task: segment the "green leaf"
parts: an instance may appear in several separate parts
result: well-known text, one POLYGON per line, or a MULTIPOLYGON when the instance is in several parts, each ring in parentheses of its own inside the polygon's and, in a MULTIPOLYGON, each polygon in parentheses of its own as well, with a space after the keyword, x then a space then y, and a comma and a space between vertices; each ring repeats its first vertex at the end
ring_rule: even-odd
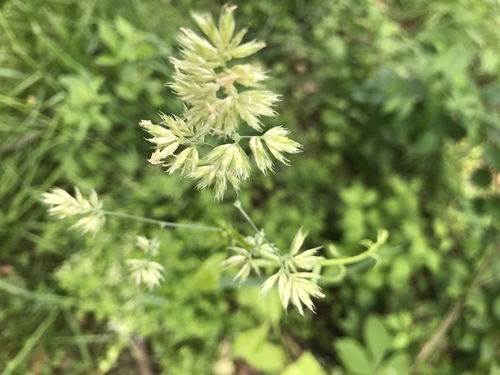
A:
POLYGON ((271 373, 275 373, 281 370, 285 365, 286 361, 286 357, 284 351, 280 346, 271 343, 265 342, 254 352, 249 352, 246 358, 247 362, 254 367, 271 373))
POLYGON ((101 55, 96 58, 95 61, 97 65, 110 67, 108 66, 114 66, 119 65, 122 61, 122 59, 117 56, 112 56, 108 55, 104 54, 106 55, 101 55))
POLYGON ((442 52, 437 56, 433 62, 429 67, 429 70, 433 72, 441 72, 450 79, 454 79, 461 74, 465 74, 466 71, 470 63, 472 55, 470 50, 465 49, 462 45, 452 45, 449 49, 442 52))
POLYGON ((120 16, 115 21, 118 33, 122 36, 128 41, 131 42, 135 40, 140 32, 133 27, 127 20, 120 16))
POLYGON ((304 352, 299 358, 298 360, 286 367, 280 375, 312 375, 310 374, 319 375, 326 375, 325 371, 313 355, 309 352, 304 352))
POLYGON ((134 57, 136 60, 141 59, 147 59, 152 57, 156 55, 157 53, 156 49, 151 45, 150 44, 142 43, 135 48, 134 53, 134 57))
POLYGON ((385 364, 383 374, 391 375, 395 374, 400 375, 407 375, 409 371, 409 365, 410 361, 407 353, 397 353, 392 355, 389 359, 385 364))
POLYGON ((269 319, 274 325, 279 322, 283 314, 283 309, 277 288, 274 288, 269 291, 266 296, 262 295, 260 286, 256 287, 243 287, 238 290, 238 300, 239 304, 249 307, 258 313, 261 317, 269 319))
POLYGON ((364 349, 358 342, 353 339, 348 338, 338 340, 335 345, 337 351, 342 362, 349 371, 350 372, 361 375, 373 375, 374 371, 374 367, 370 361, 364 349))
POLYGON ((488 74, 495 74, 495 71, 498 67, 500 63, 499 55, 498 54, 495 50, 489 49, 484 49, 486 50, 482 51, 480 55, 481 67, 484 72, 488 74))
POLYGON ((400 332, 394 336, 391 346, 394 349, 401 349, 405 348, 409 345, 410 341, 410 335, 406 332, 400 332))
POLYGON ((423 154, 429 154, 435 152, 441 148, 442 144, 442 137, 437 132, 433 131, 429 131, 422 134, 419 138, 417 142, 416 147, 419 152, 423 154))
POLYGON ((246 358, 246 355, 251 352, 257 351, 258 347, 262 345, 265 341, 267 336, 268 330, 268 325, 266 324, 261 325, 261 326, 242 332, 236 337, 235 342, 233 348, 233 357, 239 357, 246 358))
POLYGON ((216 253, 207 259, 191 278, 189 280, 187 287, 192 290, 213 290, 219 287, 219 280, 221 275, 221 271, 218 265, 225 259, 226 255, 221 253, 216 253))
POLYGON ((265 324, 259 327, 240 333, 236 339, 233 348, 233 357, 237 358, 238 357, 242 358, 252 366, 259 369, 275 373, 283 368, 286 358, 284 351, 280 346, 267 342, 266 340, 268 333, 268 325, 265 324))
POLYGON ((370 351, 377 367, 380 364, 384 356, 389 350, 392 338, 380 319, 374 315, 370 315, 367 320, 364 327, 364 337, 366 344, 370 351))
POLYGON ((498 341, 495 333, 490 333, 482 338, 479 348, 480 354, 480 360, 486 363, 490 362, 496 358, 498 345, 498 341))
POLYGON ((362 202, 365 195, 365 188, 358 182, 352 185, 352 186, 348 188, 344 188, 344 189, 340 191, 340 196, 343 202, 347 205, 352 205, 358 207, 363 205, 359 203, 362 202))
POLYGON ((99 27, 98 31, 100 39, 110 50, 116 53, 118 51, 120 44, 120 40, 115 32, 108 24, 103 21, 99 22, 99 27))
POLYGON ((399 257, 395 258, 392 264, 391 270, 389 274, 388 273, 389 280, 394 289, 401 289, 406 287, 411 271, 412 271, 411 266, 408 262, 407 258, 399 256, 399 257))

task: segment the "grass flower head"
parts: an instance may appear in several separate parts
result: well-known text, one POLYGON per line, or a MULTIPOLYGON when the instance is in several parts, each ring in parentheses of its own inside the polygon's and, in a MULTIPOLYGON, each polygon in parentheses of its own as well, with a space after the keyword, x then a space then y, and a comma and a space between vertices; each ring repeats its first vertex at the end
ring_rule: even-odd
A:
POLYGON ((105 217, 102 211, 102 203, 99 199, 96 192, 92 191, 88 199, 84 198, 79 189, 75 186, 75 197, 71 196, 68 192, 60 188, 56 187, 47 192, 42 193, 42 202, 51 206, 48 211, 49 214, 59 217, 61 219, 72 216, 85 215, 69 228, 79 230, 83 233, 96 233, 101 229, 105 222, 105 217))

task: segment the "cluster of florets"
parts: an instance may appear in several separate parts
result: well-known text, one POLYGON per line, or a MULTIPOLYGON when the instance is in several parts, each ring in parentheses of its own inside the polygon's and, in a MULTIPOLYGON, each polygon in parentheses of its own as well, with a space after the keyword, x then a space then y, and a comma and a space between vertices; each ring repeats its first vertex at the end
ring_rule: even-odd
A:
POLYGON ((79 189, 75 186, 75 198, 64 190, 56 187, 49 192, 42 193, 42 201, 52 207, 48 210, 50 215, 54 215, 61 219, 73 216, 79 217, 78 221, 69 228, 79 230, 83 233, 91 233, 95 234, 101 229, 105 222, 105 216, 102 210, 102 203, 99 199, 95 191, 92 191, 88 199, 84 198, 79 189))
POLYGON ((275 245, 268 242, 263 232, 259 232, 253 237, 247 237, 237 246, 227 248, 235 253, 221 264, 224 268, 238 268, 239 270, 234 279, 244 282, 253 270, 257 275, 261 273, 261 268, 273 268, 278 266, 278 271, 266 279, 262 287, 262 292, 265 296, 277 282, 280 299, 285 309, 292 303, 303 316, 305 306, 313 312, 314 307, 311 297, 320 298, 325 297, 317 283, 320 276, 313 272, 313 267, 324 258, 316 254, 321 247, 317 247, 306 250, 300 251, 307 234, 300 228, 293 241, 287 254, 282 255, 275 245))
POLYGON ((250 159, 242 144, 242 140, 246 139, 257 166, 265 174, 275 168, 270 155, 286 165, 289 161, 282 153, 296 153, 301 151, 302 145, 288 138, 289 131, 281 126, 275 127, 260 135, 248 136, 239 134, 240 125, 245 124, 255 131, 261 133, 264 127, 260 120, 260 116, 277 116, 273 108, 279 96, 261 88, 261 82, 269 78, 260 67, 249 64, 235 64, 234 59, 248 57, 265 46, 263 42, 253 40, 242 44, 246 29, 234 34, 235 24, 233 13, 235 6, 226 6, 222 11, 217 28, 210 15, 193 13, 193 18, 205 36, 200 36, 190 29, 182 28, 180 42, 182 59, 171 58, 175 68, 174 81, 169 85, 185 104, 185 112, 179 117, 161 114, 162 122, 158 125, 144 119, 140 124, 152 137, 147 140, 155 145, 155 150, 149 160, 152 164, 160 164, 168 168, 169 173, 180 171, 181 176, 199 180, 197 187, 201 189, 214 186, 216 200, 223 199, 229 182, 237 192, 241 182, 249 178, 251 168, 250 159))

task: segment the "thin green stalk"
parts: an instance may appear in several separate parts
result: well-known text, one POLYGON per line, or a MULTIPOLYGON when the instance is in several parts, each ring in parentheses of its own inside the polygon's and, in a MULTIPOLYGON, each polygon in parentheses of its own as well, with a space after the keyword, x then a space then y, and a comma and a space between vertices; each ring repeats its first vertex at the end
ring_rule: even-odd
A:
POLYGON ((238 210, 246 220, 252 227, 254 229, 256 233, 260 233, 260 231, 252 220, 243 208, 242 209, 241 202, 238 200, 234 202, 234 207, 238 209, 238 210))
POLYGON ((189 229, 207 231, 220 232, 223 230, 220 228, 195 224, 191 224, 170 222, 159 220, 142 217, 134 215, 127 214, 111 211, 102 210, 101 212, 108 216, 112 216, 148 223, 157 224, 164 227, 184 228, 189 229))
POLYGON ((345 258, 337 259, 325 259, 318 262, 321 266, 336 266, 354 263, 358 262, 372 256, 376 249, 374 250, 371 248, 364 252, 355 256, 345 258))
POLYGON ((387 238, 389 234, 386 230, 380 229, 377 236, 377 240, 374 244, 372 241, 365 240, 361 243, 368 247, 368 249, 362 253, 351 257, 342 258, 338 259, 325 259, 318 262, 319 265, 324 266, 342 266, 347 264, 356 263, 369 257, 373 258, 378 263, 380 257, 376 253, 380 248, 380 247, 386 243, 387 238))

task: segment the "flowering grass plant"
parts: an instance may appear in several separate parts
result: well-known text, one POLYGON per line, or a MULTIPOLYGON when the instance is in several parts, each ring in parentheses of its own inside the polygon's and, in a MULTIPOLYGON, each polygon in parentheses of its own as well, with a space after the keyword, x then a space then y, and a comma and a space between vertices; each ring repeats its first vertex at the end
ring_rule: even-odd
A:
MULTIPOLYGON (((175 68, 174 81, 168 86, 183 100, 185 111, 179 116, 160 114, 161 122, 155 125, 149 120, 140 121, 140 126, 151 136, 146 140, 155 145, 149 163, 159 164, 167 169, 168 173, 179 173, 180 177, 198 180, 197 189, 213 187, 215 200, 222 201, 229 183, 238 194, 242 182, 250 178, 252 157, 257 168, 266 176, 269 171, 274 172, 273 158, 284 164, 290 165, 285 155, 301 152, 302 146, 288 137, 291 132, 280 125, 266 131, 260 117, 278 116, 273 107, 280 96, 265 89, 262 82, 268 79, 267 72, 249 63, 237 64, 235 60, 248 57, 265 46, 263 42, 253 40, 242 44, 246 29, 235 33, 234 6, 225 6, 222 10, 217 26, 210 15, 193 13, 193 17, 204 36, 183 27, 180 35, 181 59, 170 58, 175 68)), ((42 195, 43 202, 51 206, 49 214, 64 218, 79 215, 80 219, 70 228, 96 234, 103 227, 105 216, 117 216, 157 224, 161 227, 183 227, 191 229, 224 232, 232 239, 228 250, 233 254, 220 264, 225 269, 236 268, 235 281, 244 282, 252 272, 260 275, 270 273, 262 287, 262 294, 267 294, 276 284, 284 310, 291 304, 303 315, 305 307, 314 312, 313 298, 325 297, 319 285, 321 268, 328 266, 340 267, 342 275, 345 270, 344 265, 370 257, 375 258, 376 252, 387 238, 387 232, 381 231, 376 243, 366 243, 367 251, 350 258, 327 259, 320 255, 321 246, 301 251, 307 233, 300 227, 291 243, 289 251, 284 255, 265 235, 263 229, 258 228, 237 199, 234 206, 254 230, 254 236, 235 236, 225 229, 195 224, 179 224, 113 212, 104 211, 95 191, 86 200, 77 187, 74 197, 58 187, 42 195)), ((150 289, 160 284, 163 279, 163 266, 151 259, 159 252, 159 241, 138 236, 137 245, 145 254, 145 259, 127 259, 126 263, 136 284, 144 284, 150 289)))

